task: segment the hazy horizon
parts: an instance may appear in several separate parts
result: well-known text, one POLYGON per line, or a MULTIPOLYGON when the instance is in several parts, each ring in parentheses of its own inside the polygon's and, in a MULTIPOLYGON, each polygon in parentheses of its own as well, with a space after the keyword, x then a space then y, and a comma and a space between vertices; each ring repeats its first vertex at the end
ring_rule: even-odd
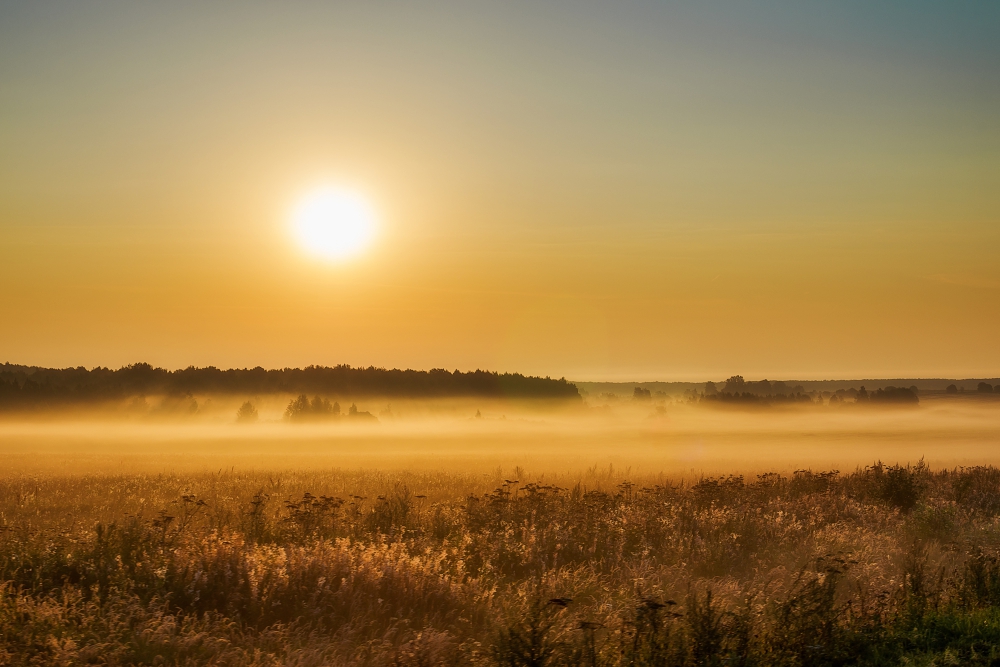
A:
MULTIPOLYGON (((993 377, 988 375, 970 376, 963 377, 958 375, 929 377, 911 376, 883 376, 867 375, 845 376, 820 375, 812 377, 804 376, 778 376, 763 374, 758 377, 735 372, 731 372, 720 376, 697 375, 636 379, 635 374, 625 373, 614 375, 581 378, 564 375, 544 377, 562 378, 574 384, 703 384, 707 382, 722 382, 734 375, 742 375, 748 380, 765 380, 787 382, 795 382, 799 381, 812 383, 831 382, 892 381, 907 380, 927 382, 1000 380, 1000 375, 993 377)), ((467 373, 479 370, 494 373, 518 373, 531 377, 543 377, 527 374, 515 369, 499 369, 475 367, 460 369, 442 369, 467 373)), ((70 365, 63 367, 51 367, 8 361, 0 362, 0 366, 26 367, 58 370, 79 368, 81 365, 70 365)), ((393 370, 410 370, 421 372, 433 370, 429 368, 405 368, 382 366, 375 364, 362 364, 352 367, 357 369, 370 368, 393 370)), ((211 364, 202 368, 217 368, 223 371, 232 370, 244 370, 263 367, 259 365, 236 367, 224 367, 211 364)), ((83 366, 88 370, 106 368, 112 370, 129 367, 134 364, 126 364, 117 368, 112 366, 99 364, 89 367, 83 366)), ((198 367, 189 364, 172 368, 164 366, 153 366, 172 372, 198 367)), ((277 370, 300 367, 286 367, 265 368, 265 370, 277 370)), ((309 364, 302 367, 323 366, 320 364, 309 364)), ((328 367, 335 367, 341 364, 332 364, 328 367)))

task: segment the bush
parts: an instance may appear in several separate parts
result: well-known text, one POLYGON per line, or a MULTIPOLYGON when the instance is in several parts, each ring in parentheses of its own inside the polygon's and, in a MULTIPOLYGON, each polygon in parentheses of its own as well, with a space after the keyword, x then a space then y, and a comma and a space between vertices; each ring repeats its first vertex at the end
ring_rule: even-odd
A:
POLYGON ((886 466, 880 461, 868 468, 862 478, 866 481, 869 494, 895 508, 908 512, 915 507, 925 486, 926 466, 922 459, 916 466, 900 465, 886 466))

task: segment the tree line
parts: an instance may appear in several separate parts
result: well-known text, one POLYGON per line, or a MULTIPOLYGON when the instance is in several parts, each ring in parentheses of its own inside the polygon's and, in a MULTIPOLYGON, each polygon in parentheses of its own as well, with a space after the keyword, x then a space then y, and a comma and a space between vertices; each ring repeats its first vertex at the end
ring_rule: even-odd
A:
POLYGON ((180 395, 212 393, 271 394, 277 393, 404 397, 414 398, 459 396, 562 399, 580 399, 576 385, 565 380, 479 370, 468 372, 434 369, 426 371, 354 367, 346 365, 274 369, 255 368, 249 369, 189 368, 172 371, 145 363, 132 364, 115 370, 100 366, 89 370, 83 367, 59 369, 23 366, 6 363, 0 366, 0 407, 38 406, 120 399, 138 395, 180 395))
MULTIPOLYGON (((801 385, 791 388, 781 381, 772 383, 765 379, 757 382, 746 381, 741 375, 733 375, 727 381, 720 392, 715 382, 707 382, 699 401, 726 403, 765 404, 778 403, 804 403, 813 401, 813 397, 804 391, 801 385)), ((858 389, 838 389, 830 398, 830 404, 846 403, 848 398, 852 398, 854 403, 919 404, 918 390, 917 386, 903 387, 888 386, 869 392, 863 385, 858 389)), ((814 392, 818 402, 822 403, 822 394, 814 392)), ((985 391, 981 386, 979 391, 985 391)))

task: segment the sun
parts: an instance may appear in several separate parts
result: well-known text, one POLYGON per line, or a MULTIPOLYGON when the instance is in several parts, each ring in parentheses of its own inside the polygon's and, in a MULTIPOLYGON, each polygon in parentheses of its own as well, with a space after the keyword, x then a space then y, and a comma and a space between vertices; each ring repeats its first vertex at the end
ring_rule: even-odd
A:
POLYGON ((359 254, 369 246, 374 236, 376 227, 376 215, 368 201, 355 191, 325 186, 306 194, 295 207, 292 214, 292 226, 296 239, 307 252, 327 260, 343 260, 359 254))

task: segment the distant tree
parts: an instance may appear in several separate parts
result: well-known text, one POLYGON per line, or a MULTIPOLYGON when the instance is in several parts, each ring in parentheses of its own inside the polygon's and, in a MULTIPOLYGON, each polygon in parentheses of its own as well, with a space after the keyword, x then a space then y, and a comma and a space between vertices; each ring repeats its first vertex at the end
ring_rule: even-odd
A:
POLYGON ((912 389, 901 387, 887 386, 883 389, 879 389, 874 393, 870 395, 871 402, 888 403, 911 403, 915 404, 919 402, 918 396, 912 389))
POLYGON ((705 389, 705 394, 714 394, 718 391, 717 387, 715 383, 711 381, 706 382, 705 389))
POLYGON ((651 394, 650 390, 638 386, 634 388, 633 395, 633 401, 647 401, 651 400, 651 394))
POLYGON ((742 375, 733 375, 727 381, 724 390, 726 392, 735 393, 742 392, 746 384, 742 375))
POLYGON ((284 415, 285 419, 293 421, 300 420, 310 413, 310 409, 309 400, 307 396, 303 394, 290 402, 285 411, 284 415))
POLYGON ((337 418, 340 414, 339 402, 331 404, 329 400, 316 395, 311 402, 306 395, 302 394, 290 402, 285 412, 285 419, 292 421, 304 421, 316 419, 324 419, 337 418))
POLYGON ((980 382, 977 386, 977 391, 981 393, 991 393, 995 390, 993 386, 985 382, 980 382))
POLYGON ((316 395, 311 404, 310 409, 311 413, 316 416, 339 414, 339 404, 336 405, 336 412, 334 409, 329 400, 316 395))
POLYGON ((255 407, 250 401, 245 401, 236 413, 236 421, 242 423, 253 423, 258 421, 258 413, 255 407))
POLYGON ((866 390, 864 386, 861 386, 857 393, 856 402, 860 403, 863 402, 867 402, 869 399, 869 394, 866 390))
POLYGON ((951 384, 947 386, 946 391, 947 394, 956 394, 958 393, 958 389, 956 385, 955 384, 951 384))

